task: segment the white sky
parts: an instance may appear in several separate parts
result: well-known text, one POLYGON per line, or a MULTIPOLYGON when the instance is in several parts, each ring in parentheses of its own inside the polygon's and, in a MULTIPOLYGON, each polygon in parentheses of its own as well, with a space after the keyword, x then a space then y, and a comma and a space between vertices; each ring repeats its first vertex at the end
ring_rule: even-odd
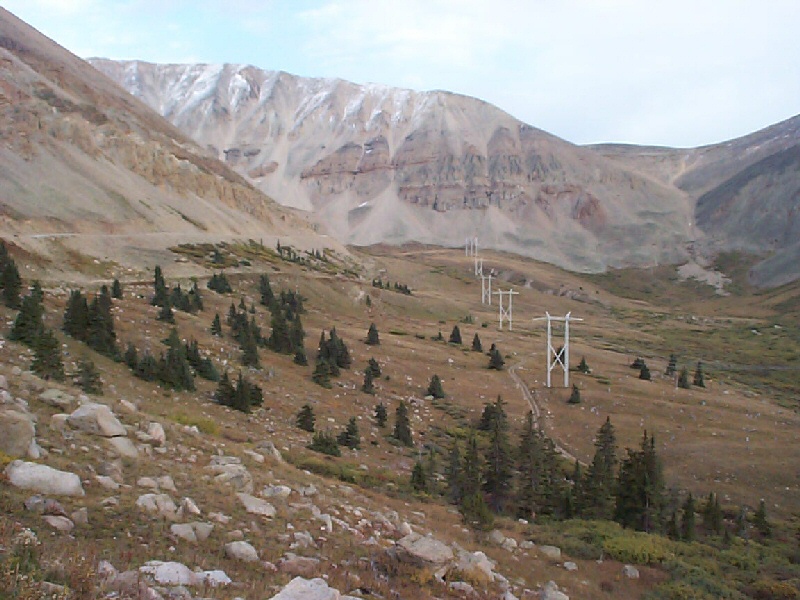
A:
POLYGON ((576 143, 612 141, 675 146, 696 146, 738 137, 800 113, 800 0, 350 0, 3 0, 1 5, 78 55, 166 62, 248 63, 268 70, 282 70, 304 76, 337 77, 361 83, 373 82, 422 90, 443 89, 482 98, 529 124, 576 143))

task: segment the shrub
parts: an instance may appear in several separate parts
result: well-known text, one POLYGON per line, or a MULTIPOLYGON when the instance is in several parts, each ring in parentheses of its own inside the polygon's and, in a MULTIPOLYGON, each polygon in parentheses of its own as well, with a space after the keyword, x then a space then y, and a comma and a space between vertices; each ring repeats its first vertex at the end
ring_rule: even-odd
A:
POLYGON ((341 456, 341 452, 335 436, 331 432, 325 431, 326 432, 320 431, 314 434, 311 442, 307 447, 312 450, 331 456, 341 456))
POLYGON ((626 531, 624 535, 606 539, 603 543, 603 551, 612 558, 621 562, 650 565, 662 563, 673 556, 674 545, 665 538, 655 535, 638 532, 626 531))

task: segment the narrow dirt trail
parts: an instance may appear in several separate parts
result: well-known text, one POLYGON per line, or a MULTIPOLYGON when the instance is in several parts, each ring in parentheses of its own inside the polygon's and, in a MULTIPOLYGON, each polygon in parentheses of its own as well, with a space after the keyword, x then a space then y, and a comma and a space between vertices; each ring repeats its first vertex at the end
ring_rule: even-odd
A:
MULTIPOLYGON (((555 431, 552 427, 549 432, 545 430, 544 421, 542 417, 542 410, 538 398, 538 394, 536 390, 531 390, 518 374, 517 370, 523 365, 523 360, 508 368, 508 374, 521 392, 524 399, 532 411, 534 426, 543 433, 547 434, 553 441, 557 452, 564 458, 572 462, 578 459, 561 445, 555 436, 555 431)), ((579 461, 583 465, 583 461, 579 461)))

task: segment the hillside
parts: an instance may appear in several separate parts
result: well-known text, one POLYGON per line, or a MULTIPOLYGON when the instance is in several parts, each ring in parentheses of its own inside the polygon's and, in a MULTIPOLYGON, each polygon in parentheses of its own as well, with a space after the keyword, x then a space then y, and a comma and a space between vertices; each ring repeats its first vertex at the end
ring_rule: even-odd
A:
POLYGON ((410 241, 460 247, 466 237, 478 234, 486 247, 509 251, 580 271, 603 271, 609 266, 681 261, 687 257, 685 242, 695 237, 689 229, 693 205, 682 191, 521 122, 493 106, 476 99, 439 91, 419 92, 376 85, 361 86, 341 80, 311 79, 240 65, 163 65, 90 59, 92 64, 281 203, 311 211, 335 238, 360 246, 381 243, 399 244, 410 241))
POLYGON ((231 237, 274 238, 290 234, 310 237, 301 245, 312 246, 315 238, 303 221, 284 210, 227 166, 202 152, 190 139, 84 62, 0 8, 0 178, 0 234, 15 237, 15 243, 69 268, 68 254, 79 249, 101 260, 116 260, 134 268, 132 246, 141 251, 158 252, 178 241, 231 237))

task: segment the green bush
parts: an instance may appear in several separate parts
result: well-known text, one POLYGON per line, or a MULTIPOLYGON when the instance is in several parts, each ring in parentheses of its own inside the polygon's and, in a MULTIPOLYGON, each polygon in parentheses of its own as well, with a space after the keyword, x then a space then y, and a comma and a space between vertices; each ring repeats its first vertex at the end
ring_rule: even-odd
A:
POLYGON ((626 531, 627 534, 607 539, 603 543, 603 550, 610 557, 621 562, 627 563, 653 565, 662 563, 674 555, 673 543, 665 538, 655 535, 640 532, 626 531))

